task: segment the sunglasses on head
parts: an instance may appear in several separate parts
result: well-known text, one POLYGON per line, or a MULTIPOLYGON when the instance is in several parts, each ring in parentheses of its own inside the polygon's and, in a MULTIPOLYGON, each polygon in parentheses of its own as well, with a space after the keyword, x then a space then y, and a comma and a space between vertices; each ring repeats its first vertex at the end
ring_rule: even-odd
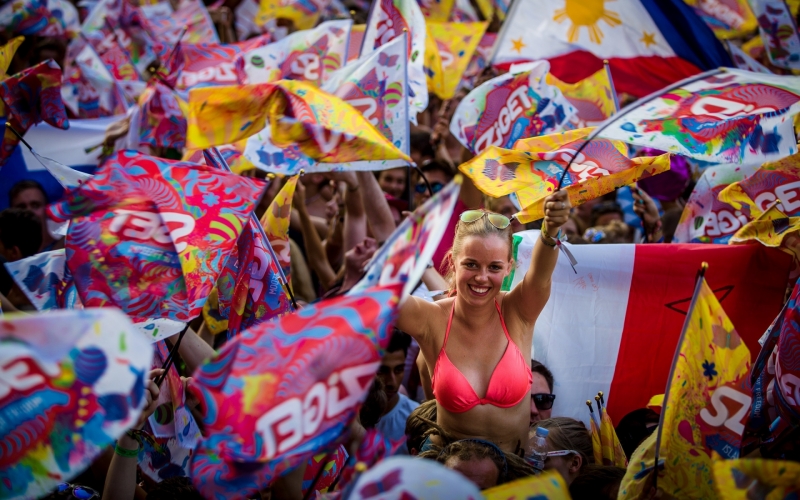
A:
POLYGON ((552 408, 556 395, 554 394, 538 393, 536 394, 531 394, 531 398, 532 398, 538 410, 549 410, 552 408))
POLYGON ((481 219, 485 216, 494 227, 501 230, 507 228, 510 224, 510 219, 503 215, 496 213, 479 210, 468 210, 461 213, 460 220, 465 223, 472 223, 481 219))
POLYGON ((81 500, 92 500, 99 499, 101 495, 91 488, 67 483, 62 483, 58 485, 57 492, 60 493, 71 493, 73 498, 81 500))
MULTIPOLYGON (((442 190, 445 184, 438 182, 434 182, 430 184, 431 188, 432 194, 435 194, 442 190)), ((416 184, 415 189, 416 193, 421 194, 425 194, 427 191, 427 185, 423 183, 419 183, 421 184, 416 184)))

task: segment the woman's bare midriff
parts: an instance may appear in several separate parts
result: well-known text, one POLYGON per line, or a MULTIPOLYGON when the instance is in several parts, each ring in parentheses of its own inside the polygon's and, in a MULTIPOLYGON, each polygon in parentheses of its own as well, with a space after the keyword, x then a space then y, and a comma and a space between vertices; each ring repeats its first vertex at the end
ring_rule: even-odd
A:
POLYGON ((450 434, 459 439, 483 439, 491 441, 507 453, 516 453, 521 446, 522 450, 526 447, 530 418, 530 403, 526 397, 514 407, 502 408, 491 405, 478 405, 466 412, 460 413, 453 413, 449 412, 437 403, 437 424, 450 434))

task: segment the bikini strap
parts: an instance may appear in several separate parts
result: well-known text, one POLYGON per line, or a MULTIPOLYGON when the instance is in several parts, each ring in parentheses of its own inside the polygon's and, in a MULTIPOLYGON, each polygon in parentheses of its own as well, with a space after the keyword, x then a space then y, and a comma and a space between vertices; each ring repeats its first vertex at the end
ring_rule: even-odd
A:
POLYGON ((444 342, 442 348, 440 352, 444 352, 444 349, 446 345, 447 341, 449 337, 449 334, 454 316, 455 305, 455 301, 454 299, 453 303, 449 317, 448 323, 446 329, 444 342))
POLYGON ((509 342, 511 342, 511 338, 506 326, 501 310, 499 303, 496 299, 495 301, 496 309, 497 309, 503 330, 509 342))

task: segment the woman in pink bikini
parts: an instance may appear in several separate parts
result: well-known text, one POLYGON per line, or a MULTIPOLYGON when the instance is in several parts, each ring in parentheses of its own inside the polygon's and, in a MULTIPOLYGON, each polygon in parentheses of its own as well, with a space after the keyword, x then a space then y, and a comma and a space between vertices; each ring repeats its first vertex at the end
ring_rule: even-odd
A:
POLYGON ((483 439, 493 442, 505 452, 516 453, 527 444, 529 424, 529 403, 531 382, 530 357, 534 324, 549 298, 552 274, 557 261, 556 233, 568 219, 570 204, 565 191, 559 191, 545 199, 545 217, 541 237, 534 247, 531 265, 521 283, 510 292, 500 292, 503 280, 512 270, 512 237, 508 217, 481 210, 469 210, 461 213, 451 252, 450 284, 454 297, 432 303, 410 296, 401 308, 397 327, 416 339, 432 376, 432 386, 437 405, 437 424, 450 435, 458 439, 483 439))

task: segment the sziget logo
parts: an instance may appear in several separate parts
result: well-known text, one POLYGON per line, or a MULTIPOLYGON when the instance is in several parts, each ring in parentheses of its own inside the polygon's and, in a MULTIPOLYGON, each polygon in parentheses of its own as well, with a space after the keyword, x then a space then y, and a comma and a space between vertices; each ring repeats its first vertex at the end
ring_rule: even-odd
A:
MULTIPOLYGON (((512 91, 508 97, 505 104, 498 114, 495 122, 489 125, 487 130, 478 138, 475 144, 475 152, 478 153, 493 145, 498 146, 502 146, 508 133, 515 121, 524 111, 532 106, 532 101, 527 95, 527 87, 523 85, 512 91)), ((486 103, 491 102, 491 97, 492 91, 486 97, 486 103)))
POLYGON ((114 211, 114 217, 108 229, 113 233, 120 233, 124 236, 142 241, 153 240, 162 244, 174 243, 176 251, 180 253, 187 248, 188 244, 184 241, 178 241, 191 234, 195 226, 195 220, 190 216, 185 214, 168 212, 157 213, 119 209, 114 211))
POLYGON ((332 419, 358 404, 372 382, 380 362, 377 361, 348 368, 332 373, 325 382, 317 382, 308 391, 303 398, 297 397, 286 400, 259 418, 256 424, 256 430, 261 436, 266 448, 266 460, 272 459, 278 454, 286 452, 315 434, 325 419, 332 419), (340 391, 343 386, 344 392, 340 391))
POLYGON ((185 88, 192 87, 200 83, 206 83, 211 82, 223 84, 228 83, 236 83, 237 79, 235 72, 234 64, 229 62, 223 62, 223 63, 196 71, 183 71, 180 76, 179 81, 179 86, 185 88))
POLYGON ((744 425, 743 420, 748 413, 751 405, 751 397, 729 386, 723 386, 716 389, 711 396, 711 406, 713 409, 713 414, 708 408, 704 408, 700 411, 699 415, 702 421, 712 427, 718 427, 723 426, 729 429, 737 436, 742 436, 744 429, 744 425), (728 400, 727 404, 723 399, 728 400))
POLYGON ((319 55, 312 53, 300 53, 290 66, 290 71, 296 75, 301 75, 304 80, 311 81, 318 81, 320 78, 320 69, 321 65, 319 55))

